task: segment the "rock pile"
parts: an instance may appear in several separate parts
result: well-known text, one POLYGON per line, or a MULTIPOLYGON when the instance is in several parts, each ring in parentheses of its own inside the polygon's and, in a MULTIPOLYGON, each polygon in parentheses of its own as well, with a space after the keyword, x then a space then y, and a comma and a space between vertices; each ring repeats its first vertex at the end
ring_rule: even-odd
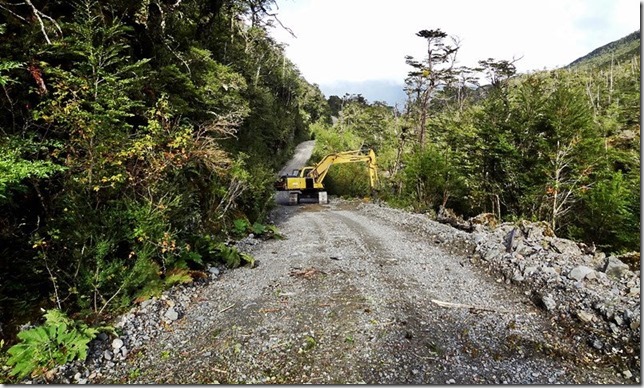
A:
POLYGON ((87 357, 85 361, 75 361, 51 370, 46 374, 31 380, 25 380, 21 383, 92 384, 95 379, 112 374, 132 352, 139 348, 168 328, 176 321, 184 316, 189 305, 196 296, 198 288, 209 281, 217 279, 221 271, 218 267, 210 267, 206 269, 210 275, 210 279, 200 279, 190 284, 177 286, 165 292, 159 297, 153 297, 138 304, 127 313, 118 317, 113 325, 115 332, 112 336, 102 332, 90 343, 87 357))
POLYGON ((628 265, 615 256, 607 256, 603 253, 569 240, 556 237, 547 224, 523 221, 519 223, 504 223, 495 228, 477 227, 471 236, 476 245, 470 260, 474 263, 482 265, 499 277, 496 281, 520 285, 535 303, 546 310, 562 324, 571 324, 587 332, 585 340, 599 352, 614 359, 621 360, 626 366, 639 370, 640 366, 640 271, 631 271, 628 265))

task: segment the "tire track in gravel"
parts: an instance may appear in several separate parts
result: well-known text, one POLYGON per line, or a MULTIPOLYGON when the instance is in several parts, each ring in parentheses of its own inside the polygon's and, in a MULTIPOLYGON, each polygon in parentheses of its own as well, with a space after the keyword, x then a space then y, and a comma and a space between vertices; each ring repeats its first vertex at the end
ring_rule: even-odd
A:
POLYGON ((451 379, 459 383, 548 383, 553 376, 569 373, 570 382, 574 382, 574 358, 565 351, 544 350, 548 345, 540 332, 523 334, 520 326, 536 327, 547 332, 551 327, 525 297, 509 293, 507 289, 474 271, 463 263, 464 258, 455 256, 438 247, 428 244, 416 235, 358 214, 354 211, 332 210, 323 215, 328 218, 326 224, 343 223, 357 239, 365 255, 371 258, 377 284, 381 285, 389 301, 385 307, 401 314, 393 319, 398 324, 381 343, 381 349, 372 352, 383 356, 375 363, 381 366, 364 371, 365 381, 375 383, 445 383, 451 379), (493 311, 458 309, 445 310, 430 303, 431 299, 484 307, 493 311), (553 355, 568 362, 568 366, 553 360, 553 355), (514 374, 507 374, 511 363, 514 374), (518 369, 522 375, 515 375, 518 369))
MULTIPOLYGON (((469 339, 458 341, 473 325, 467 311, 459 310, 443 310, 432 305, 430 299, 440 299, 457 303, 481 304, 481 300, 450 300, 454 295, 446 295, 446 290, 456 287, 449 279, 477 279, 476 275, 464 267, 452 265, 456 259, 439 248, 425 244, 419 244, 419 238, 368 218, 360 216, 352 211, 330 211, 324 215, 327 219, 326 224, 344 223, 370 262, 372 278, 370 294, 377 292, 385 303, 378 308, 380 317, 387 317, 393 324, 379 336, 381 340, 371 352, 378 355, 370 368, 363 370, 365 381, 375 383, 443 383, 459 375, 456 370, 444 368, 445 362, 434 362, 444 355, 448 361, 450 354, 445 355, 449 349, 473 345, 469 339), (451 270, 456 269, 457 273, 449 277, 441 276, 439 272, 451 270), (435 261, 422 260, 429 256, 435 261)), ((459 379, 462 384, 480 382, 474 373, 471 380, 459 379)), ((488 290, 479 284, 471 284, 472 289, 488 290)), ((467 360, 468 366, 477 368, 475 360, 467 360)), ((455 297, 467 294, 467 289, 462 289, 455 297)), ((477 294, 478 299, 492 296, 477 294)), ((495 383, 496 377, 493 373, 494 378, 486 381, 495 383)), ((506 306, 490 306, 502 309, 506 306)), ((475 347, 471 352, 479 352, 475 347)), ((484 305, 489 306, 488 299, 484 305)))
POLYGON ((278 208, 283 215, 278 224, 286 239, 261 242, 249 250, 259 263, 257 268, 239 268, 225 273, 197 293, 187 313, 135 357, 131 357, 126 368, 110 382, 195 384, 206 383, 396 383, 444 384, 451 380, 459 384, 478 383, 548 383, 553 375, 557 382, 576 382, 576 364, 570 360, 567 351, 555 349, 548 344, 547 333, 552 328, 526 298, 476 271, 464 257, 450 253, 445 244, 437 245, 432 237, 384 217, 374 217, 343 201, 333 201, 328 205, 313 204, 278 208), (431 299, 481 306, 485 309, 446 309, 432 304, 431 299))

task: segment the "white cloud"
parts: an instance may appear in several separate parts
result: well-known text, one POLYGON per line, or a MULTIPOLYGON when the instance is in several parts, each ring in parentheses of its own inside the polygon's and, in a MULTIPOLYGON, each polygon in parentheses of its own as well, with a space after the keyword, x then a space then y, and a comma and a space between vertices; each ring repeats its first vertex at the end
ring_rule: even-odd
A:
POLYGON ((545 0, 537 2, 527 2, 512 0, 403 0, 396 2, 381 0, 278 0, 280 20, 295 32, 297 39, 278 29, 273 34, 277 40, 288 44, 286 52, 310 82, 327 84, 342 80, 357 81, 380 79, 403 82, 408 70, 404 57, 409 54, 421 59, 425 54, 425 41, 414 34, 422 29, 439 29, 462 39, 459 55, 461 64, 475 66, 478 60, 489 58, 506 59, 524 56, 516 65, 521 72, 562 66, 598 47, 623 36, 639 28, 640 16, 640 2, 633 0, 545 0))

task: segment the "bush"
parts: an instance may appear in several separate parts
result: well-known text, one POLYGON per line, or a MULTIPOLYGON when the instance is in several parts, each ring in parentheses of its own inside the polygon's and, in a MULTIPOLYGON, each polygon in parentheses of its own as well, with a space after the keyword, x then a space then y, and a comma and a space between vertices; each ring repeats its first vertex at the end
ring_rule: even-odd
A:
POLYGON ((38 376, 57 365, 62 365, 75 359, 84 360, 87 356, 88 343, 96 336, 98 330, 87 326, 83 323, 74 321, 58 310, 49 310, 45 315, 46 320, 44 325, 22 331, 17 335, 21 342, 11 347, 8 351, 9 357, 7 364, 13 367, 10 374, 21 379, 29 375, 38 376))
POLYGON ((436 210, 441 205, 446 206, 451 197, 458 199, 462 197, 466 190, 461 174, 453 164, 448 152, 441 151, 428 144, 425 149, 414 152, 407 159, 403 174, 403 194, 414 207, 418 211, 436 210))

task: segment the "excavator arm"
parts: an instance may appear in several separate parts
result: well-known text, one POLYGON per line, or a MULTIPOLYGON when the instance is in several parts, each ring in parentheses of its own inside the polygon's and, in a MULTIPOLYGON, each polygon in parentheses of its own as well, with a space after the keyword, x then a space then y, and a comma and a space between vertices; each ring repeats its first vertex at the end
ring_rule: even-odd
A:
POLYGON ((307 177, 313 177, 316 183, 321 184, 323 180, 328 172, 330 167, 335 164, 362 162, 368 162, 370 181, 371 188, 375 188, 378 182, 376 157, 374 151, 371 149, 362 149, 360 150, 341 152, 327 155, 307 173, 307 177))

